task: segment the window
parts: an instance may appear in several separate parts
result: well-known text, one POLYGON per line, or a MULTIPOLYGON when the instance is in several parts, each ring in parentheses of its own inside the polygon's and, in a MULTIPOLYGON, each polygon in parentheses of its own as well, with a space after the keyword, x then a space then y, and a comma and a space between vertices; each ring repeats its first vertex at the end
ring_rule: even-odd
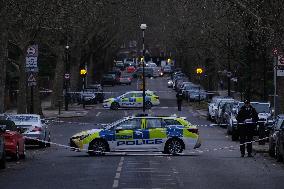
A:
POLYGON ((141 119, 129 119, 131 120, 127 120, 117 125, 116 128, 119 127, 123 130, 127 130, 140 129, 141 127, 141 119))
POLYGON ((126 94, 121 98, 130 98, 134 96, 134 94, 132 93, 128 93, 126 94))
POLYGON ((167 126, 168 125, 182 125, 179 121, 172 119, 164 119, 164 120, 167 126))
POLYGON ((136 93, 136 95, 135 93, 136 97, 140 98, 141 97, 142 98, 143 97, 143 93, 136 93))
POLYGON ((147 127, 148 129, 153 128, 162 128, 162 124, 161 119, 154 119, 156 118, 153 119, 149 118, 151 119, 147 119, 147 127))

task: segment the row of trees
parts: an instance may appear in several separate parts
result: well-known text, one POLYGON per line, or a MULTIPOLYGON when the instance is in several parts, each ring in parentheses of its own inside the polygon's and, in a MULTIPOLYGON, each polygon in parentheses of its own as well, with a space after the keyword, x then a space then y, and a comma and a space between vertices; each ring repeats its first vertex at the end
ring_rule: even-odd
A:
MULTIPOLYGON (((5 91, 10 86, 5 86, 7 62, 7 46, 12 43, 17 46, 20 52, 14 67, 19 72, 18 112, 22 113, 28 111, 27 102, 30 100, 26 85, 26 75, 24 70, 25 58, 25 52, 28 45, 34 43, 39 44, 40 50, 40 69, 51 77, 53 82, 52 107, 56 106, 57 101, 62 98, 63 84, 65 69, 66 52, 65 45, 69 46, 69 66, 71 77, 70 83, 71 89, 76 90, 80 81, 78 70, 82 65, 88 65, 89 75, 89 80, 95 79, 112 65, 113 58, 119 49, 121 43, 133 40, 138 41, 138 47, 141 47, 141 32, 138 27, 142 22, 148 25, 146 32, 146 47, 156 47, 172 58, 195 80, 194 70, 198 66, 204 67, 206 76, 203 81, 205 86, 212 90, 217 88, 218 82, 227 78, 222 75, 223 70, 231 71, 238 80, 234 89, 241 91, 252 98, 267 100, 272 91, 272 49, 277 48, 280 52, 283 48, 283 38, 284 4, 279 0, 254 0, 250 1, 242 0, 203 0, 197 1, 181 0, 50 0, 0 0, 0 15, 1 19, 0 26, 0 84, 5 87, 0 88, 0 112, 4 111, 4 101, 5 91), (46 64, 52 64, 50 72, 46 73, 46 64), (44 64, 41 60, 46 60, 44 64)), ((37 88, 36 97, 36 107, 41 107, 37 88)), ((278 92, 283 98, 284 90, 280 87, 278 92)), ((284 83, 280 77, 279 82, 280 86, 284 83)), ((41 109, 37 108, 36 112, 41 114, 41 109)))

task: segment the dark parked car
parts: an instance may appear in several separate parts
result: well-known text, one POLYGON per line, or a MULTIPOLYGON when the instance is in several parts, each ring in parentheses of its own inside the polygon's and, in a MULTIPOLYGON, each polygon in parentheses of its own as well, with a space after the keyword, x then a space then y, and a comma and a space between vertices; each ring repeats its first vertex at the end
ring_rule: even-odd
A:
POLYGON ((92 84, 94 85, 89 85, 85 90, 85 91, 90 92, 96 93, 95 94, 96 101, 102 103, 104 99, 104 95, 105 97, 102 86, 99 84, 92 84))
POLYGON ((277 135, 276 142, 275 152, 275 156, 278 162, 279 161, 283 161, 284 155, 284 124, 282 123, 280 127, 279 131, 277 135))
MULTIPOLYGON (((145 77, 154 77, 154 72, 153 68, 149 67, 145 67, 144 69, 145 77)), ((143 73, 143 69, 144 68, 140 67, 133 73, 133 78, 141 77, 143 73)))
POLYGON ((115 74, 106 74, 104 75, 103 75, 101 83, 103 87, 105 85, 110 85, 114 86, 115 85, 117 81, 116 80, 115 74))
POLYGON ((4 125, 0 125, 0 169, 4 169, 6 167, 6 163, 5 148, 5 142, 4 135, 6 126, 4 125))
POLYGON ((284 115, 278 115, 276 118, 269 135, 269 155, 272 157, 276 157, 276 142, 278 138, 279 132, 281 127, 284 123, 284 115))

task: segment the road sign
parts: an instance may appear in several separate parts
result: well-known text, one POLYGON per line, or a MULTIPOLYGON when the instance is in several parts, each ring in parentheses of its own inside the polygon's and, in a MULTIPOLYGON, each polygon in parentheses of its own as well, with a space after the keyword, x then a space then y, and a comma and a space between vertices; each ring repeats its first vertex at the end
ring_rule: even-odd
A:
POLYGON ((31 45, 29 46, 28 46, 26 54, 26 72, 38 72, 38 68, 37 64, 38 58, 38 45, 31 45))
POLYGON ((27 55, 25 56, 30 57, 38 57, 38 45, 32 45, 28 47, 27 50, 27 55))
POLYGON ((37 57, 26 57, 26 68, 37 68, 37 57))
POLYGON ((65 79, 70 79, 70 74, 66 73, 64 76, 65 79))
POLYGON ((35 74, 31 72, 28 74, 28 80, 27 78, 28 84, 28 86, 36 86, 37 82, 36 81, 35 74))
POLYGON ((278 65, 280 66, 284 66, 284 55, 282 54, 278 56, 278 65))
POLYGON ((284 70, 277 70, 277 76, 280 77, 284 77, 284 70))

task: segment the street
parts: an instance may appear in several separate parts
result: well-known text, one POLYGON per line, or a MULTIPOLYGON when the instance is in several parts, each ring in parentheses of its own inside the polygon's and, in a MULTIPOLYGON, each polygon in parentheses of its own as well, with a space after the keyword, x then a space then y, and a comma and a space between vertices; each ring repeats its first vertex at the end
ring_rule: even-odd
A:
MULTIPOLYGON (((161 104, 146 112, 152 115, 170 115, 174 114, 186 117, 189 122, 198 126, 202 142, 201 147, 188 153, 175 156, 168 155, 156 152, 119 152, 108 153, 104 156, 92 157, 84 152, 74 152, 67 148, 55 145, 45 149, 29 148, 26 159, 19 162, 8 162, 8 169, 0 171, 0 189, 26 188, 33 189, 66 188, 70 189, 81 188, 191 188, 209 188, 213 189, 228 188, 236 189, 241 188, 283 188, 284 164, 275 162, 266 154, 256 153, 253 158, 240 158, 239 143, 231 141, 226 133, 226 129, 212 125, 204 116, 184 102, 181 113, 177 111, 175 92, 167 87, 167 81, 165 77, 151 79, 147 77, 146 88, 155 91, 160 97, 161 104)), ((128 109, 112 110, 104 109, 101 104, 95 104, 85 117, 79 118, 62 119, 58 122, 54 122, 50 125, 52 142, 68 146, 69 138, 75 133, 93 128, 98 128, 103 124, 113 122, 123 117, 142 113, 142 109, 128 109)), ((112 87, 105 87, 103 91, 108 92, 106 96, 117 96, 127 91, 136 90, 137 85, 135 81, 130 86, 119 85, 112 87)))

